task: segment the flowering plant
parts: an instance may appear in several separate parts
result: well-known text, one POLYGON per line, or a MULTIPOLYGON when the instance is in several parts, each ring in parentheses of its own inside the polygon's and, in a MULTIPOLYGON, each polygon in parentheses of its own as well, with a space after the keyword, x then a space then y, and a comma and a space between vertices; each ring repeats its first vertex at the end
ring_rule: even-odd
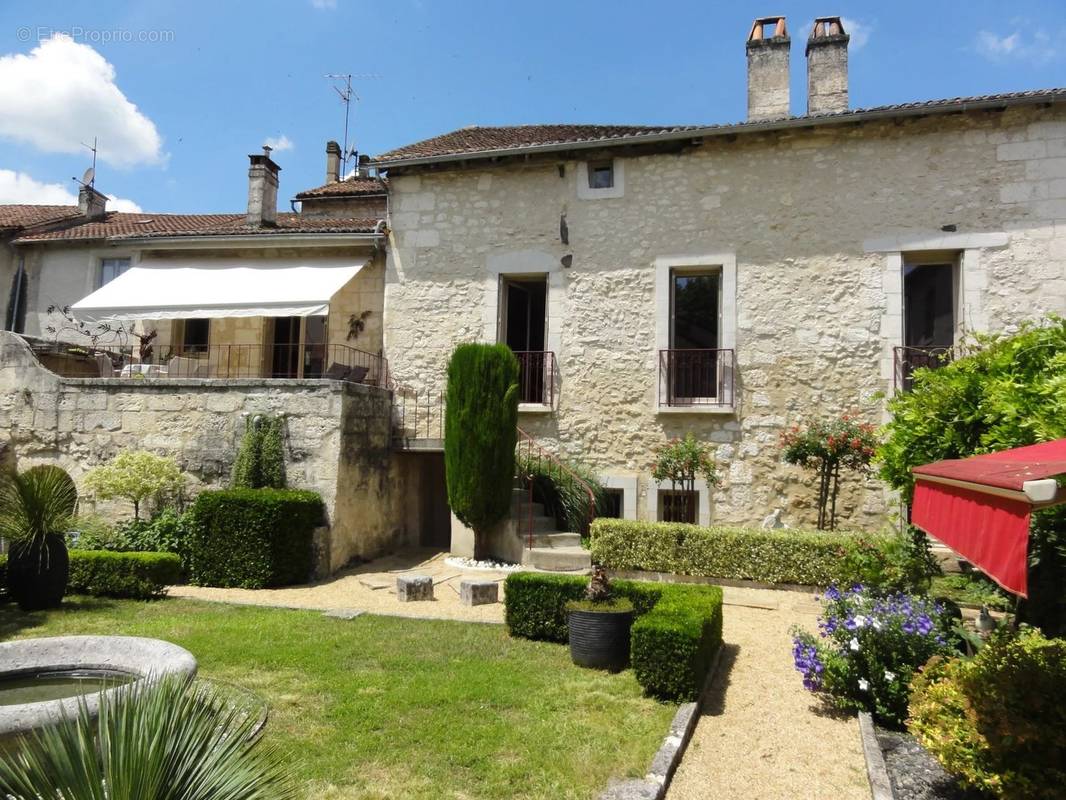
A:
POLYGON ((841 469, 846 468, 863 472, 867 470, 878 443, 874 425, 858 421, 853 415, 845 413, 837 419, 811 421, 804 430, 798 423, 782 433, 780 437, 784 460, 789 463, 817 471, 819 478, 818 507, 818 529, 836 529, 836 504, 841 469))
POLYGON ((933 656, 953 652, 952 618, 941 604, 927 598, 897 593, 880 597, 858 585, 844 592, 831 585, 825 594, 823 615, 818 620, 819 635, 798 629, 793 631, 793 654, 796 669, 803 675, 803 684, 809 691, 827 694, 840 707, 871 712, 882 724, 900 728, 907 716, 909 687, 912 676, 933 656))

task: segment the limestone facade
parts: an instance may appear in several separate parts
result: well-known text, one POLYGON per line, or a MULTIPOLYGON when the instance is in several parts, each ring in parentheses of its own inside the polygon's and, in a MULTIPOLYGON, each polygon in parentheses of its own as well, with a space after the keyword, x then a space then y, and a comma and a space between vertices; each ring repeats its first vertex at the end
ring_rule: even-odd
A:
MULTIPOLYGON (((915 260, 949 260, 955 267, 957 341, 972 331, 1000 331, 1050 313, 1066 313, 1066 117, 1060 107, 1033 107, 763 132, 704 139, 680 153, 595 153, 421 168, 412 166, 390 173, 390 235, 385 283, 384 349, 397 385, 439 391, 449 354, 457 342, 499 340, 500 277, 547 276, 547 345, 560 365, 555 408, 521 415, 520 425, 561 456, 588 464, 615 485, 628 487, 625 505, 644 518, 658 506, 650 476, 656 446, 689 432, 716 445, 723 486, 710 492, 709 520, 756 524, 778 506, 789 526, 814 522, 812 477, 780 462, 779 435, 787 425, 854 409, 875 423, 883 420, 883 397, 893 391, 893 347, 902 344, 902 274, 915 260), (660 408, 658 358, 666 299, 660 269, 673 263, 719 270, 723 277, 720 330, 735 351, 735 406, 724 413, 660 408), (624 188, 604 198, 579 191, 582 161, 605 158, 624 167, 624 188), (561 242, 560 219, 565 215, 569 244, 561 242), (731 269, 736 288, 726 292, 731 269)), ((873 528, 885 523, 892 503, 876 480, 848 479, 842 495, 844 525, 873 528)))

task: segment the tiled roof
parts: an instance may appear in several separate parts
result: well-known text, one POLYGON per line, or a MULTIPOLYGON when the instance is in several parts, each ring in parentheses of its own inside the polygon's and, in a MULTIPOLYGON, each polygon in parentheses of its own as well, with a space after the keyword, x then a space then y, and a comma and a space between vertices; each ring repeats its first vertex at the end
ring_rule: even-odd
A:
POLYGON ((463 158, 502 155, 533 149, 561 149, 567 145, 583 146, 636 144, 643 141, 681 139, 799 127, 810 127, 841 122, 952 112, 1011 105, 1066 101, 1066 87, 1018 92, 922 101, 800 116, 726 124, 663 126, 559 125, 533 125, 494 127, 469 127, 389 151, 373 158, 371 162, 387 168, 390 164, 417 163, 423 160, 459 160, 463 158))
POLYGON ((253 228, 245 224, 245 214, 158 214, 110 212, 104 219, 71 226, 62 229, 30 234, 17 238, 15 243, 67 240, 128 239, 191 236, 229 236, 330 233, 369 233, 374 231, 380 220, 373 219, 303 218, 299 214, 287 213, 278 214, 276 227, 253 228))
POLYGON ((11 204, 9 205, 0 205, 0 230, 20 229, 79 216, 80 211, 77 205, 47 205, 11 204))
POLYGON ((325 197, 351 197, 382 194, 387 193, 387 186, 385 182, 377 178, 352 178, 331 182, 313 189, 302 191, 295 196, 296 200, 325 197))

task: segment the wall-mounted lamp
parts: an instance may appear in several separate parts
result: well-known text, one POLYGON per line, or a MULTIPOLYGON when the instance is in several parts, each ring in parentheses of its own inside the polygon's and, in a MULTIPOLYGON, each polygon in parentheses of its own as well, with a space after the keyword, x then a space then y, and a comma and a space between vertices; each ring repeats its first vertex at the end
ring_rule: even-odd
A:
POLYGON ((571 268, 573 261, 573 254, 566 254, 560 259, 561 265, 565 268, 571 268))

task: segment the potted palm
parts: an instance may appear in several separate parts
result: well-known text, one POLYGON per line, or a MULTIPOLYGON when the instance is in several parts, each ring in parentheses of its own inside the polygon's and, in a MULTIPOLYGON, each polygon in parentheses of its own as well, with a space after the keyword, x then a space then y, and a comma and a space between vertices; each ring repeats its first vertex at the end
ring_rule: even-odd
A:
POLYGON ((569 642, 572 660, 580 666, 619 671, 629 665, 630 631, 634 615, 633 605, 628 599, 615 597, 604 568, 597 564, 593 569, 585 599, 568 603, 569 642))
POLYGON ((37 466, 22 473, 12 472, 0 477, 0 535, 9 545, 7 573, 9 593, 24 611, 58 607, 65 593, 69 574, 69 561, 64 535, 74 514, 77 502, 77 492, 74 482, 64 470, 55 466, 37 466))

